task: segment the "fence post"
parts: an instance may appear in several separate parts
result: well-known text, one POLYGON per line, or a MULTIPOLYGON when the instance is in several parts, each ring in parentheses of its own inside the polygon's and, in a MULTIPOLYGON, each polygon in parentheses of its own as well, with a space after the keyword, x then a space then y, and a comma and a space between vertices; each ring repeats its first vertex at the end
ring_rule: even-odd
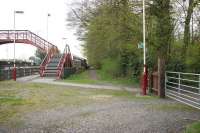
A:
POLYGON ((10 66, 7 72, 7 78, 9 81, 10 78, 10 66))
POLYGON ((178 73, 178 92, 180 95, 180 86, 181 82, 180 79, 181 81, 180 73, 178 73))
POLYGON ((24 70, 24 76, 26 76, 25 71, 25 67, 24 70))

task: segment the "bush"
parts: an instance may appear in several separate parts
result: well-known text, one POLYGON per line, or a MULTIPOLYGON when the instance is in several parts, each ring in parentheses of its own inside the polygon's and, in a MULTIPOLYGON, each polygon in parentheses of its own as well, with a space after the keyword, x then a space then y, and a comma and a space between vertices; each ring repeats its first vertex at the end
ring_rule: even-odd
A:
POLYGON ((173 45, 172 45, 170 50, 169 57, 167 64, 167 70, 172 71, 180 72, 184 72, 186 67, 185 60, 183 57, 185 56, 182 55, 183 45, 184 45, 182 41, 178 40, 180 41, 175 41, 173 45))
POLYGON ((184 133, 199 133, 200 131, 200 122, 197 122, 192 124, 188 126, 187 125, 186 132, 184 133))
POLYGON ((186 63, 188 71, 196 73, 200 73, 200 68, 199 70, 200 66, 200 46, 199 44, 195 44, 193 45, 192 45, 189 47, 187 52, 186 63))
POLYGON ((104 59, 102 63, 102 71, 114 77, 116 77, 120 76, 120 68, 119 61, 117 59, 113 59, 107 58, 108 59, 104 59))

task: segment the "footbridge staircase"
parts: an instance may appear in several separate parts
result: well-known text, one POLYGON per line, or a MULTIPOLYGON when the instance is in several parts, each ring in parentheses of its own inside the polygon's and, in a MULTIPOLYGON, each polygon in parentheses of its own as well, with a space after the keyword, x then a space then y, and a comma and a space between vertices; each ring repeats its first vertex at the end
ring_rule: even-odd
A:
POLYGON ((50 52, 47 54, 42 63, 40 67, 41 69, 40 68, 40 73, 41 77, 57 77, 57 79, 61 78, 63 76, 64 72, 64 68, 71 68, 72 66, 72 58, 69 46, 67 45, 66 45, 63 53, 61 55, 60 53, 54 54, 50 52))
MULTIPOLYGON (((61 54, 60 54, 58 49, 57 46, 56 46, 39 36, 32 32, 28 30, 0 30, 0 45, 6 44, 17 43, 27 44, 32 45, 36 47, 42 51, 46 53, 46 55, 40 66, 40 76, 43 77, 52 77, 61 78, 65 67, 72 67, 72 57, 70 51, 70 49, 68 45, 66 45, 63 53, 61 54)), ((13 73, 15 73, 17 72, 14 72, 15 66, 13 69, 13 73)))

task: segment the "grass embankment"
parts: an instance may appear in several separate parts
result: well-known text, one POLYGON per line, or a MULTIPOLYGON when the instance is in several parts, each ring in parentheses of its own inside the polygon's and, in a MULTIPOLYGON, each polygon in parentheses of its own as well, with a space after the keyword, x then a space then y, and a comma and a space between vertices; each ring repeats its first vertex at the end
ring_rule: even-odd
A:
POLYGON ((188 126, 187 125, 186 132, 184 133, 200 133, 200 122, 196 122, 192 124, 188 126))
POLYGON ((90 76, 89 71, 85 71, 77 74, 74 74, 64 80, 66 82, 80 83, 87 84, 107 84, 120 85, 133 86, 138 87, 139 85, 139 81, 137 79, 125 77, 121 78, 114 78, 108 74, 100 70, 96 70, 96 74, 98 78, 96 81, 96 79, 92 79, 90 76))
POLYGON ((153 105, 149 105, 149 108, 162 111, 185 111, 189 112, 194 111, 200 111, 196 109, 187 105, 179 103, 175 103, 177 104, 163 104, 165 105, 161 104, 153 105))
POLYGON ((89 71, 83 71, 83 72, 70 75, 69 77, 64 80, 64 81, 69 82, 76 83, 91 84, 97 84, 101 81, 98 80, 95 80, 90 77, 89 75, 89 71))
MULTIPOLYGON (((86 105, 92 103, 101 102, 105 102, 106 99, 108 103, 109 101, 114 98, 121 98, 125 99, 136 98, 132 93, 125 91, 102 90, 88 89, 78 89, 74 88, 70 89, 63 86, 59 86, 43 84, 36 84, 30 83, 24 84, 11 81, 8 81, 4 82, 0 82, 0 124, 5 123, 11 118, 15 118, 15 117, 19 118, 21 114, 27 113, 32 111, 36 111, 54 108, 58 107, 77 106, 81 106, 86 105)), ((142 98, 137 98, 140 99, 142 98)))

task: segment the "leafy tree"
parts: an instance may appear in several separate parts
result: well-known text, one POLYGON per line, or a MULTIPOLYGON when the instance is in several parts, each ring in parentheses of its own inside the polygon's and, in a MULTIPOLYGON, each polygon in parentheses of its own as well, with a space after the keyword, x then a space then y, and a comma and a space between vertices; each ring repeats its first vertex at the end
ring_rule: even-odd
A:
MULTIPOLYGON (((193 12, 194 12, 194 9, 200 2, 199 0, 188 0, 189 6, 188 7, 186 16, 185 21, 184 36, 184 42, 185 46, 184 51, 184 53, 190 43, 190 39, 191 41, 190 36, 191 36, 190 31, 190 24, 193 12)), ((185 1, 187 0, 183 0, 185 1)))
POLYGON ((200 73, 200 68, 199 70, 200 62, 200 46, 199 44, 195 44, 190 46, 189 45, 188 51, 186 55, 187 55, 186 58, 187 69, 191 72, 198 73, 200 73))
MULTIPOLYGON (((140 72, 142 69, 143 61, 142 50, 137 48, 137 44, 142 40, 142 0, 83 0, 83 2, 74 4, 77 6, 72 7, 72 11, 69 15, 68 20, 68 25, 73 26, 71 27, 77 26, 77 34, 80 40, 84 41, 83 45, 84 51, 88 59, 90 64, 103 69, 105 72, 110 74, 115 77, 122 76, 127 76, 131 77, 132 75, 139 76, 140 72)), ((159 75, 159 87, 161 91, 160 93, 163 98, 164 95, 164 83, 165 69, 177 71, 187 71, 198 72, 197 68, 200 67, 197 44, 200 44, 200 31, 198 27, 200 26, 200 19, 198 6, 199 0, 151 0, 154 2, 146 1, 147 15, 147 39, 146 37, 147 45, 147 63, 151 71, 158 69, 159 75), (191 18, 193 14, 194 25, 192 27, 196 27, 191 29, 191 18), (191 33, 194 44, 188 45, 190 42, 191 33), (182 59, 183 54, 188 56, 182 59), (189 57, 190 53, 192 56, 189 57)))
MULTIPOLYGON (((132 12, 132 3, 128 0, 116 0, 112 1, 106 0, 101 2, 101 4, 92 6, 96 8, 88 8, 95 3, 88 4, 90 3, 83 2, 83 8, 88 10, 83 10, 81 14, 79 10, 73 10, 74 15, 79 18, 75 22, 79 21, 79 28, 84 28, 85 32, 83 34, 79 34, 81 38, 85 41, 84 48, 90 64, 100 67, 105 64, 105 60, 113 62, 113 64, 118 61, 119 66, 116 72, 119 77, 119 75, 123 76, 130 75, 131 66, 133 70, 132 60, 130 60, 131 54, 138 55, 137 49, 130 49, 131 45, 137 48, 137 44, 142 37, 141 30, 141 25, 140 16, 136 13, 132 12), (114 60, 108 60, 112 58, 114 60)), ((135 55, 135 60, 139 61, 138 60, 135 55)), ((72 22, 73 25, 75 18, 72 22)), ((131 71, 135 74, 136 72, 131 71)))
POLYGON ((166 61, 168 53, 168 49, 171 44, 173 29, 173 28, 170 9, 171 9, 170 0, 161 1, 159 0, 154 0, 154 2, 152 6, 152 12, 153 14, 156 18, 156 27, 157 27, 155 32, 156 34, 156 43, 155 47, 158 59, 158 80, 159 94, 162 98, 163 97, 165 96, 164 92, 164 88, 165 82, 164 84, 165 79, 165 75, 166 61))
MULTIPOLYGON (((37 49, 35 53, 35 56, 39 58, 41 60, 39 61, 43 61, 44 57, 45 59, 46 53, 39 49, 37 49)), ((41 62, 40 62, 40 63, 41 63, 41 62)))

